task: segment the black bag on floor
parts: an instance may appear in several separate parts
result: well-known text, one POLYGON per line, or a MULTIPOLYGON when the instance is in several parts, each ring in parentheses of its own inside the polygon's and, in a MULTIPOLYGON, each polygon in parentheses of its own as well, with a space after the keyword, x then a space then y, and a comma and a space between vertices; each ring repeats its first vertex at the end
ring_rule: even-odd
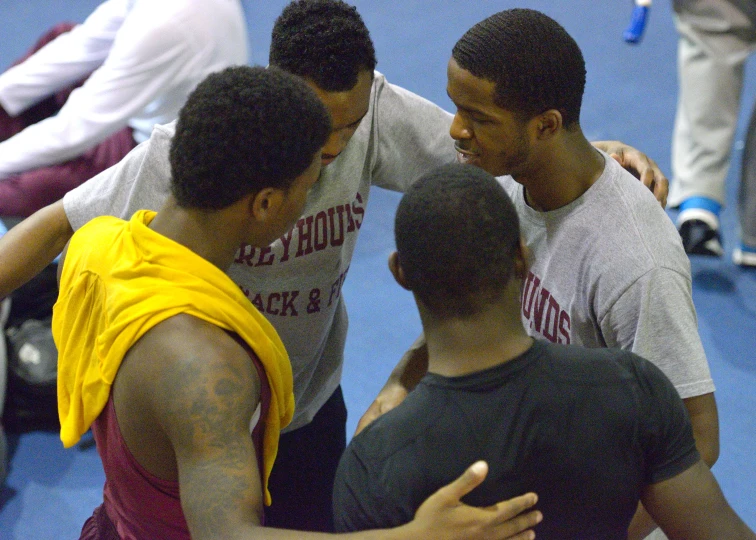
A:
POLYGON ((7 433, 20 433, 37 430, 49 430, 56 431, 60 428, 57 410, 57 351, 52 337, 51 326, 52 309, 57 297, 56 264, 51 264, 27 284, 21 287, 11 295, 11 309, 4 336, 7 343, 8 369, 6 399, 2 421, 7 433))

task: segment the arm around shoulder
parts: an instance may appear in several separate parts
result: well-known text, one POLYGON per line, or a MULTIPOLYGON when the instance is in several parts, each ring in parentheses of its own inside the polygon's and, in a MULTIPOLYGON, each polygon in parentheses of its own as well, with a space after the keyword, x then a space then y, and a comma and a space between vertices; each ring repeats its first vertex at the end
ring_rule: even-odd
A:
POLYGON ((384 188, 399 191, 403 191, 420 175, 440 165, 453 162, 457 157, 449 131, 453 116, 434 103, 401 87, 388 83, 381 74, 381 79, 375 83, 375 92, 372 106, 374 110, 373 133, 375 137, 375 158, 372 183, 384 188))
POLYGON ((373 421, 401 403, 427 372, 428 366, 428 353, 424 335, 422 333, 402 357, 392 372, 388 380, 368 409, 359 420, 355 435, 359 433, 373 421))
POLYGON ((644 185, 650 189, 661 206, 665 209, 669 188, 669 182, 655 161, 640 151, 619 141, 592 141, 594 146, 609 154, 623 167, 639 179, 644 185))
MULTIPOLYGON (((143 393, 147 380, 151 396, 149 406, 171 442, 177 463, 182 507, 193 538, 260 538, 296 540, 344 537, 360 540, 414 540, 418 538, 431 538, 442 540, 529 540, 535 537, 531 529, 543 519, 539 511, 528 511, 537 501, 537 497, 531 493, 484 508, 467 506, 459 500, 486 479, 487 467, 479 463, 471 467, 460 477, 428 498, 418 510, 413 521, 403 526, 392 529, 364 531, 342 535, 261 528, 262 500, 262 485, 254 448, 248 430, 250 417, 259 398, 259 386, 256 382, 256 371, 242 348, 218 328, 189 321, 191 333, 179 322, 174 332, 159 338, 177 344, 169 357, 161 354, 163 361, 157 373, 138 373, 133 385, 143 393)), ((147 333, 138 346, 160 345, 161 341, 150 342, 147 333)), ((148 362, 153 370, 156 363, 148 362)))
POLYGON ((472 465, 456 480, 432 494, 417 510, 412 521, 401 526, 391 529, 362 531, 343 535, 356 540, 413 540, 417 538, 432 538, 436 540, 532 540, 535 536, 533 529, 544 517, 539 511, 529 511, 537 502, 537 497, 533 492, 483 508, 473 507, 461 503, 462 498, 483 482, 488 472, 488 465, 484 462, 477 462, 472 465))
POLYGON ((62 199, 38 211, 19 223, 0 239, 0 298, 5 297, 39 273, 59 255, 73 234, 73 230, 65 212, 62 199))

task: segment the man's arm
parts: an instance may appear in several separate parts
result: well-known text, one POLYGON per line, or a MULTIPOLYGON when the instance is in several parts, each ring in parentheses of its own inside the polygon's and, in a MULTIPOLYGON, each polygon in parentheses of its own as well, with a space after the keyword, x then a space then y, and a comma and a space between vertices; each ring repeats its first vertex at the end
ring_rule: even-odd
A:
POLYGON ((59 254, 72 235, 73 231, 98 215, 112 215, 127 219, 138 209, 159 210, 170 190, 170 171, 168 157, 170 141, 173 134, 174 124, 155 126, 150 140, 139 145, 119 162, 68 193, 65 198, 38 211, 14 227, 0 239, 0 298, 4 297, 36 275, 59 254))
MULTIPOLYGON (((709 467, 713 466, 719 455, 719 433, 718 414, 714 394, 710 393, 682 400, 691 420, 696 447, 704 464, 709 467)), ((628 540, 642 540, 658 527, 645 507, 640 503, 629 527, 628 540)))
MULTIPOLYGON (((697 449, 701 457, 701 461, 708 467, 713 466, 719 455, 719 435, 718 414, 714 394, 710 393, 703 395, 684 399, 683 402, 690 418, 697 449)), ((644 503, 640 503, 629 527, 628 540, 642 540, 654 531, 658 526, 650 514, 650 509, 644 507, 644 503)))
POLYGON ((650 158, 638 150, 619 141, 595 141, 591 143, 596 147, 612 156, 621 166, 630 172, 652 191, 662 207, 666 207, 666 203, 669 189, 669 182, 656 163, 650 158))
POLYGON ((424 335, 422 334, 405 353, 390 375, 388 380, 374 401, 360 419, 356 429, 355 435, 360 432, 378 417, 399 405, 407 395, 418 383, 427 372, 428 364, 428 353, 424 335))
MULTIPOLYGON (((705 464, 712 466, 717 460, 719 453, 719 429, 716 403, 710 382, 709 368, 697 330, 696 318, 690 290, 690 282, 677 273, 665 270, 646 276, 625 292, 615 303, 611 311, 602 321, 602 332, 608 346, 629 349, 653 362, 664 371, 681 392, 693 387, 701 394, 684 398, 683 402, 690 418, 696 446, 705 464)), ((647 510, 640 504, 629 528, 629 540, 642 540, 657 527, 647 510)))
MULTIPOLYGON (((648 484, 659 483, 679 474, 697 462, 702 462, 706 466, 708 460, 715 461, 718 454, 718 421, 713 393, 681 400, 678 391, 667 377, 652 363, 646 361, 645 368, 648 385, 644 388, 649 392, 643 401, 646 408, 640 412, 643 427, 639 430, 646 449, 647 479, 648 484), (694 444, 696 451, 692 452, 694 444)), ((642 500, 628 530, 628 540, 641 540, 647 537, 657 526, 642 500)))
POLYGON ((696 464, 679 474, 667 480, 646 486, 642 494, 642 502, 670 540, 699 540, 718 538, 732 540, 756 540, 756 534, 744 523, 727 502, 715 478, 703 461, 699 460, 696 464))
POLYGON ((412 92, 396 85, 390 84, 383 76, 376 73, 371 100, 372 127, 374 138, 374 150, 370 158, 371 174, 371 183, 383 188, 403 192, 416 178, 440 165, 455 162, 456 154, 449 132, 453 116, 439 106, 412 92))
POLYGON ((691 420, 696 446, 704 462, 708 467, 712 467, 719 457, 719 432, 718 413, 714 393, 710 393, 702 395, 688 398, 683 400, 691 420))
POLYGON ((220 329, 208 323, 190 318, 180 321, 175 318, 166 322, 187 322, 190 326, 166 334, 163 350, 163 367, 145 379, 150 386, 150 408, 174 451, 181 497, 181 504, 192 539, 249 537, 261 523, 263 502, 261 473, 258 469, 255 449, 249 431, 249 422, 260 398, 260 384, 252 362, 242 347, 220 329))
MULTIPOLYGON (((184 350, 172 360, 154 385, 152 409, 172 444, 176 458, 182 505, 192 538, 260 538, 263 533, 260 525, 263 508, 262 483, 254 448, 249 432, 249 419, 259 399, 259 380, 247 354, 239 345, 217 328, 198 328, 191 339, 183 339, 178 346, 184 350)), ((502 539, 523 540, 535 538, 530 529, 542 519, 539 512, 521 513, 536 504, 536 496, 530 494, 486 508, 473 508, 460 503, 460 499, 484 480, 487 469, 479 463, 469 469, 456 481, 434 494, 419 508, 414 521, 397 529, 369 531, 345 535, 356 539, 395 540, 425 538, 437 538, 442 540, 471 539, 502 539)), ((272 539, 307 539, 329 538, 335 535, 264 528, 264 537, 272 539)))
POLYGON ((62 199, 38 211, 9 230, 0 240, 0 299, 6 296, 30 280, 52 262, 61 251, 74 233, 64 210, 62 199))
MULTIPOLYGON (((126 16, 125 2, 107 1, 99 5, 83 22, 46 45, 26 60, 0 76, 0 100, 7 111, 14 116, 45 97, 97 71, 110 54, 115 37, 126 16)), ((69 99, 58 114, 28 127, 0 144, 0 178, 73 158, 125 125, 125 120, 105 133, 101 127, 105 118, 109 121, 118 110, 117 101, 112 101, 109 109, 96 106, 100 96, 82 88, 86 86, 100 86, 87 80, 83 86, 74 91, 72 95, 83 93, 78 104, 71 104, 69 99)))
MULTIPOLYGON (((664 372, 682 397, 692 424, 697 447, 705 463, 711 467, 719 456, 719 433, 717 409, 713 391, 714 387, 704 349, 699 336, 695 308, 692 297, 690 275, 667 268, 658 268, 643 275, 624 291, 602 315, 600 321, 601 333, 607 347, 616 347, 629 350, 649 360, 664 372)), ((678 244, 679 257, 686 257, 678 244)), ((670 266, 676 263, 671 258, 666 264, 670 266)))
MULTIPOLYGON (((718 414, 714 394, 711 393, 689 398, 682 400, 690 417, 697 449, 704 464, 709 467, 713 466, 719 455, 719 433, 718 414)), ((643 504, 639 504, 638 509, 629 527, 628 540, 642 540, 657 528, 657 525, 643 504)))
MULTIPOLYGON (((503 538, 511 540, 531 540, 536 537, 531 528, 540 523, 543 517, 539 511, 533 511, 521 514, 537 503, 537 496, 531 493, 485 508, 477 508, 466 506, 459 500, 483 482, 489 467, 483 462, 477 462, 470 467, 455 481, 439 490, 425 501, 416 512, 414 521, 404 526, 393 530, 394 536, 385 538, 405 539, 432 538, 441 540, 486 538, 490 539, 503 538)), ((366 540, 371 537, 354 533, 352 537, 366 540)))

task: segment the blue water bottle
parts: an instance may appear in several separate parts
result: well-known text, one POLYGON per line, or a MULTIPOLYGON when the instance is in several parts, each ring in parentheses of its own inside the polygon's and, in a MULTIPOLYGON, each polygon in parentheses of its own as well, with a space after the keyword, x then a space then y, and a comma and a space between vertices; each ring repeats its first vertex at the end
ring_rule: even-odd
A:
POLYGON ((627 43, 635 44, 639 43, 644 32, 651 4, 651 0, 635 0, 635 3, 630 24, 624 32, 623 37, 627 43))

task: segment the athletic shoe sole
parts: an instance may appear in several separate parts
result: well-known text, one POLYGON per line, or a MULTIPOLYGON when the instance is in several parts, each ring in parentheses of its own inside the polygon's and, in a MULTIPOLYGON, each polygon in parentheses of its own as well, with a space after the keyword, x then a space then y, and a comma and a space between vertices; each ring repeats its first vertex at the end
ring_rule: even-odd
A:
POLYGON ((756 254, 748 251, 744 251, 739 248, 735 248, 733 251, 732 258, 734 264, 745 267, 751 267, 756 268, 756 254))

